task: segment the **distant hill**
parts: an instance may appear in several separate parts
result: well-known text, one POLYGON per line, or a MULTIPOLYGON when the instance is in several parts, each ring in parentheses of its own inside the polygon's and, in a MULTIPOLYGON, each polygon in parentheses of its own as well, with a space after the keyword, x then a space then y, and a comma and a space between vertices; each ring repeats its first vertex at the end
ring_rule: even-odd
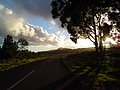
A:
POLYGON ((61 47, 56 50, 72 50, 74 49, 67 48, 63 48, 61 47))
POLYGON ((88 51, 95 50, 94 48, 80 48, 76 49, 64 48, 57 48, 59 49, 47 51, 37 52, 38 55, 42 55, 50 57, 48 56, 53 57, 55 56, 56 57, 62 56, 65 56, 73 54, 76 54, 88 51))

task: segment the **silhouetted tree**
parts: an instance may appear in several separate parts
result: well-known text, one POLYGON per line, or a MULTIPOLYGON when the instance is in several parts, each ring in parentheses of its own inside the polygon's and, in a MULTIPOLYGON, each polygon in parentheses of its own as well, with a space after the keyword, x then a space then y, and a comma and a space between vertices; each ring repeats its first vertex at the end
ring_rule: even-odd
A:
POLYGON ((102 53, 103 51, 103 38, 104 40, 107 35, 108 37, 109 32, 112 28, 112 26, 116 24, 117 28, 118 27, 120 26, 120 0, 53 0, 51 4, 52 8, 52 11, 51 11, 53 19, 58 18, 61 22, 61 27, 66 27, 71 36, 70 38, 73 42, 77 43, 77 39, 81 37, 79 36, 85 36, 83 37, 88 38, 94 43, 95 47, 97 53, 102 53), (108 22, 107 18, 112 21, 108 22))
POLYGON ((2 49, 0 45, 0 53, 2 49))
POLYGON ((0 59, 1 57, 1 53, 2 49, 0 45, 0 59))
POLYGON ((25 50, 29 44, 27 40, 24 38, 20 38, 18 41, 19 49, 21 50, 25 50))
POLYGON ((14 57, 16 52, 18 48, 17 42, 14 41, 12 36, 8 35, 6 36, 8 37, 4 38, 4 42, 2 48, 2 58, 7 58, 5 59, 10 58, 14 57))

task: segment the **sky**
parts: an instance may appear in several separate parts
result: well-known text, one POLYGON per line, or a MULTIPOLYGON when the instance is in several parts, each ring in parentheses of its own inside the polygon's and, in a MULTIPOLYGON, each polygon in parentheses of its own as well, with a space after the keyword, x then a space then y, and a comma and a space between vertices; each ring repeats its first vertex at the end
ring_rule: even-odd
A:
POLYGON ((59 48, 84 48, 93 46, 92 42, 91 42, 87 39, 79 39, 77 44, 76 44, 69 39, 70 36, 65 28, 61 28, 60 26, 60 22, 57 18, 57 20, 52 19, 51 8, 50 4, 52 0, 0 0, 0 44, 2 44, 4 39, 8 34, 13 36, 14 39, 17 40, 20 38, 25 38, 29 43, 30 44, 28 49, 32 51, 42 51, 53 50, 59 48))

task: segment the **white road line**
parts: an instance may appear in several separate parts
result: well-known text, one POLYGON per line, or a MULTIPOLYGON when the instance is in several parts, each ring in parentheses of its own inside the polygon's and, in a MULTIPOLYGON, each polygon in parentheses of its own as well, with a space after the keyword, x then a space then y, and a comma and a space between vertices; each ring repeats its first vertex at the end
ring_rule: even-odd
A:
POLYGON ((17 85, 24 80, 34 72, 36 71, 34 70, 32 71, 25 76, 17 82, 14 84, 9 88, 6 90, 11 90, 13 88, 17 85))

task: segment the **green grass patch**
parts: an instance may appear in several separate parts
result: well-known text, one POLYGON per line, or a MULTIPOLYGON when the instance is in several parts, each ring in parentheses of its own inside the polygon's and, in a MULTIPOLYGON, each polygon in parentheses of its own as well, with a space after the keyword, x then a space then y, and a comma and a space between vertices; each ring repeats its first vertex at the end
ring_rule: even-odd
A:
POLYGON ((104 58, 97 58, 95 52, 93 51, 88 51, 87 53, 87 51, 82 53, 66 56, 68 57, 65 57, 63 61, 66 66, 67 66, 70 71, 74 73, 74 72, 76 73, 78 77, 79 82, 78 86, 80 84, 83 88, 81 89, 85 90, 83 89, 87 87, 91 90, 120 90, 120 52, 111 52, 108 54, 106 54, 104 58), (98 62, 100 61, 104 61, 102 63, 98 62), (77 74, 76 72, 77 70, 77 74))
POLYGON ((63 61, 65 65, 69 68, 69 70, 73 72, 74 71, 79 68, 84 68, 89 67, 90 68, 92 66, 96 65, 97 62, 96 57, 97 59, 95 52, 85 52, 77 54, 69 55, 63 59, 65 60, 63 61))
POLYGON ((5 60, 1 61, 0 64, 0 71, 3 71, 11 69, 25 64, 33 62, 44 59, 46 58, 32 58, 30 59, 16 59, 6 60, 8 61, 5 60))

